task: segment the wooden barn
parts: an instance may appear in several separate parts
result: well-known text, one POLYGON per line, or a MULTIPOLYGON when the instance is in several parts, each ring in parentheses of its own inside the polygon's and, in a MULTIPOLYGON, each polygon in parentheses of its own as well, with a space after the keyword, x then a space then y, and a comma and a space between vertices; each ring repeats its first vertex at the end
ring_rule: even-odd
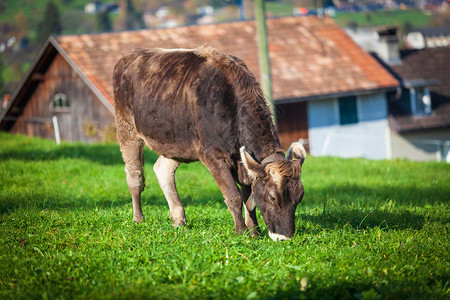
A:
POLYGON ((102 134, 111 127, 114 122, 114 109, 112 104, 97 88, 92 80, 88 78, 72 60, 68 53, 64 50, 55 38, 51 37, 43 47, 29 70, 13 95, 8 107, 2 112, 0 129, 12 132, 47 138, 55 138, 53 115, 57 118, 58 127, 61 139, 72 141, 87 141, 96 140, 102 134))
MULTIPOLYGON (((62 140, 90 142, 110 136, 114 118, 112 76, 113 66, 120 56, 137 47, 184 48, 193 48, 203 45, 216 47, 219 51, 232 54, 243 59, 251 71, 259 78, 255 22, 250 21, 127 32, 50 37, 13 95, 8 107, 0 113, 0 129, 29 135, 53 138, 55 127, 52 118, 56 119, 62 140)), ((378 62, 356 45, 332 19, 327 17, 305 16, 267 20, 269 51, 271 64, 273 97, 276 103, 279 134, 283 147, 300 138, 310 140, 309 103, 356 97, 363 103, 366 95, 383 95, 399 84, 378 62)))

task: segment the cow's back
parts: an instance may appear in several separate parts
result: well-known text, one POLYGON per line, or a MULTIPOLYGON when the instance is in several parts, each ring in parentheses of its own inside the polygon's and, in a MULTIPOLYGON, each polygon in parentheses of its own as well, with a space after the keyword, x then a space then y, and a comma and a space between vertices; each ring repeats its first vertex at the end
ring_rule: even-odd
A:
POLYGON ((222 149, 224 153, 234 153, 238 149, 237 140, 237 128, 236 124, 237 106, 234 91, 222 69, 210 61, 207 55, 201 55, 197 51, 185 50, 138 49, 120 59, 115 67, 114 76, 115 105, 116 113, 133 122, 138 133, 158 154, 184 161, 197 160, 199 151, 206 147, 213 147, 222 149))

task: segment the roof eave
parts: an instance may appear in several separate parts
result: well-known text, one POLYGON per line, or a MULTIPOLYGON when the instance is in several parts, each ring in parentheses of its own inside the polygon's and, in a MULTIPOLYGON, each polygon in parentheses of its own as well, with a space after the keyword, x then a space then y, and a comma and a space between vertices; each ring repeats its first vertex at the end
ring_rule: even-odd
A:
POLYGON ((49 47, 52 46, 49 40, 47 40, 42 47, 38 53, 35 57, 30 66, 14 91, 11 97, 11 99, 6 108, 0 112, 0 129, 5 128, 3 121, 16 101, 20 93, 23 92, 26 83, 30 80, 32 75, 36 70, 42 58, 47 51, 49 51, 49 47))
POLYGON ((383 93, 387 92, 396 91, 399 86, 398 85, 392 86, 370 89, 363 89, 357 90, 341 91, 337 92, 320 94, 310 95, 305 96, 301 97, 283 98, 284 99, 275 100, 275 104, 279 105, 283 104, 287 104, 312 101, 337 98, 351 96, 361 96, 368 95, 376 93, 383 93))
POLYGON ((424 79, 414 80, 410 80, 404 79, 406 80, 402 80, 401 85, 405 87, 406 88, 413 88, 424 87, 434 85, 435 85, 439 82, 435 79, 424 79))
POLYGON ((106 107, 114 116, 114 108, 112 104, 108 100, 105 96, 97 87, 86 75, 72 59, 70 56, 58 42, 54 35, 49 38, 50 43, 54 46, 67 62, 75 71, 80 77, 83 81, 106 107))
MULTIPOLYGON (((430 125, 418 125, 407 128, 404 128, 403 124, 397 120, 396 116, 390 115, 389 118, 389 125, 391 129, 400 134, 404 134, 415 133, 431 131, 442 130, 446 130, 450 129, 450 123, 448 122, 441 123, 437 123, 430 125)), ((427 118, 433 118, 433 114, 428 116, 424 116, 427 118)), ((411 115, 411 117, 415 117, 413 116, 411 115)))
POLYGON ((450 125, 436 125, 434 126, 427 126, 417 127, 406 129, 400 128, 396 128, 396 131, 400 134, 404 134, 415 133, 431 131, 450 129, 450 125))

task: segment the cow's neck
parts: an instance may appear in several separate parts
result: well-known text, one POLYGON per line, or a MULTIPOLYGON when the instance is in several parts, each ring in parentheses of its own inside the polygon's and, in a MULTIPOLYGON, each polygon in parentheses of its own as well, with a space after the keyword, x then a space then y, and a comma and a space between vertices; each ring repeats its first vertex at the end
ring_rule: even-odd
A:
MULTIPOLYGON (((279 140, 273 125, 266 122, 257 124, 248 121, 240 124, 239 130, 240 134, 239 139, 240 147, 245 146, 247 152, 260 162, 268 163, 268 161, 273 159, 280 160, 284 159, 283 152, 280 145, 279 140)), ((252 181, 251 180, 242 164, 238 163, 237 166, 237 170, 238 182, 241 184, 250 185, 252 181)))
POLYGON ((258 161, 265 164, 271 162, 280 160, 284 158, 284 155, 282 149, 274 143, 275 144, 269 145, 262 145, 262 147, 256 147, 256 146, 248 148, 248 152, 252 154, 258 161))
POLYGON ((249 137, 246 138, 246 143, 244 143, 248 152, 254 156, 260 163, 266 160, 265 162, 280 160, 280 156, 284 156, 284 155, 279 142, 278 136, 272 124, 270 124, 271 126, 270 130, 260 131, 257 129, 248 132, 249 137))
POLYGON ((245 145, 247 152, 254 156, 260 162, 266 158, 276 153, 283 153, 276 130, 271 118, 269 109, 265 104, 264 99, 258 99, 251 105, 244 101, 238 108, 238 122, 240 147, 245 145))

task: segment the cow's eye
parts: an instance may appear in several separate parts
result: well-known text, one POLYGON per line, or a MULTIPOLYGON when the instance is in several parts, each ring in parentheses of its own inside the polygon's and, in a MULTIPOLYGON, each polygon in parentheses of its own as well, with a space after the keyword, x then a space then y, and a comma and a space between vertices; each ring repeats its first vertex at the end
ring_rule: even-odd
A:
POLYGON ((276 200, 274 196, 270 194, 269 195, 269 199, 273 202, 277 201, 276 200))

